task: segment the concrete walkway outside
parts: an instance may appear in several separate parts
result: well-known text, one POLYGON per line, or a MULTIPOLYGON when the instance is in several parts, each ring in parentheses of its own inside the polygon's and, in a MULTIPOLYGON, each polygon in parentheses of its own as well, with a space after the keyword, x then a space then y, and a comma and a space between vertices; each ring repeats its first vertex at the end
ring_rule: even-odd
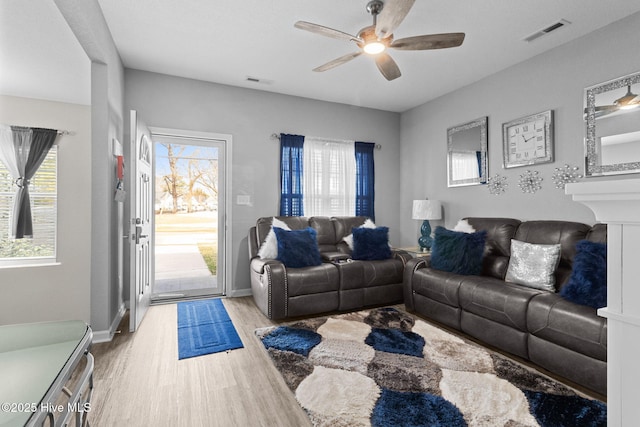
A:
POLYGON ((154 293, 165 293, 178 292, 186 290, 213 288, 217 287, 217 277, 213 276, 209 270, 196 244, 156 245, 155 252, 156 260, 154 293))
POLYGON ((217 224, 216 217, 209 212, 197 212, 186 214, 179 214, 169 218, 165 218, 161 227, 156 226, 155 243, 155 275, 154 294, 177 294, 187 291, 210 290, 215 293, 218 287, 217 276, 212 275, 199 250, 198 244, 214 246, 217 239, 217 232, 208 230, 217 230, 217 224))

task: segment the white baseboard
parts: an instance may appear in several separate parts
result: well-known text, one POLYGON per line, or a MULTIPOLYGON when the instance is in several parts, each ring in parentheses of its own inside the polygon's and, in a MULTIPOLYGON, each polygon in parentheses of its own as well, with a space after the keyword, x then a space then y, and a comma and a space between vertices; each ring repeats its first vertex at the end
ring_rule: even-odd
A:
POLYGON ((110 326, 109 330, 97 331, 93 331, 93 338, 92 343, 97 343, 110 342, 112 339, 127 309, 125 305, 126 304, 122 304, 118 313, 110 326))

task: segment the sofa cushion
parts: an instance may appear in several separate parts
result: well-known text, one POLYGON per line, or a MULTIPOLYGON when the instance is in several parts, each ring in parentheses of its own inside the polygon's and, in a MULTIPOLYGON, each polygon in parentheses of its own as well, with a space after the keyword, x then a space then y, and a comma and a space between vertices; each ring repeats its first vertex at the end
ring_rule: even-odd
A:
POLYGON ((356 261, 335 264, 340 274, 340 290, 358 289, 402 283, 404 270, 404 264, 401 259, 395 258, 375 261, 356 261))
POLYGON ((463 275, 477 275, 481 273, 486 236, 486 231, 481 231, 472 233, 460 232, 448 230, 443 227, 438 226, 435 231, 435 235, 431 257, 431 266, 436 269, 463 275))
POLYGON ((572 273, 567 284, 561 289, 560 294, 562 297, 577 304, 585 305, 596 309, 603 307, 607 304, 607 248, 606 244, 582 240, 576 244, 577 252, 574 259, 572 273))
POLYGON ((285 230, 275 226, 273 229, 276 235, 278 246, 278 254, 277 259, 283 263, 288 268, 299 268, 320 265, 322 262, 316 238, 316 230, 310 227, 300 230, 285 230))
POLYGON ((453 229, 455 231, 470 233, 473 233, 477 231, 474 227, 470 225, 467 219, 460 219, 456 224, 453 229))
POLYGON ((339 277, 338 270, 334 264, 328 263, 323 263, 317 266, 292 269, 288 269, 286 273, 287 281, 287 297, 291 297, 314 294, 320 294, 339 290, 339 277))
POLYGON ((533 244, 512 239, 511 251, 511 255, 505 279, 506 282, 515 283, 534 288, 555 292, 555 271, 559 263, 561 246, 560 244, 550 245, 545 245, 533 244))
POLYGON ((487 236, 486 240, 482 274, 500 279, 504 279, 508 264, 510 253, 511 240, 515 235, 517 228, 522 222, 516 219, 506 218, 485 218, 469 217, 465 219, 475 230, 479 231, 483 230, 487 231, 487 236))
POLYGON ((336 236, 334 224, 330 217, 317 216, 309 218, 309 226, 316 230, 317 236, 317 241, 320 252, 334 252, 338 250, 336 245, 339 240, 336 236))
POLYGON ((390 259, 365 262, 360 262, 363 266, 363 280, 365 287, 374 287, 393 284, 401 284, 403 279, 404 264, 401 259, 395 258, 390 259))
POLYGON ((544 293, 534 297, 530 302, 527 315, 527 323, 529 332, 537 337, 564 347, 600 360, 606 360, 606 350, 607 336, 606 319, 598 316, 595 309, 586 306, 575 304, 564 299, 558 294, 544 293))
POLYGON ((381 227, 371 228, 359 227, 353 229, 353 247, 352 258, 355 260, 380 260, 389 259, 392 254, 389 246, 388 231, 388 227, 381 227))
POLYGON ((602 243, 607 243, 607 224, 600 223, 592 226, 592 227, 587 234, 586 240, 593 242, 602 243))
POLYGON ((566 283, 571 273, 573 260, 576 252, 575 244, 579 241, 585 239, 592 227, 582 223, 566 221, 555 221, 548 220, 544 221, 528 221, 521 223, 516 232, 515 239, 536 244, 561 244, 561 258, 555 274, 556 280, 556 289, 560 289, 564 283, 566 283))
POLYGON ((337 239, 340 240, 352 233, 352 229, 355 227, 358 227, 364 224, 368 217, 362 216, 350 216, 346 217, 332 217, 334 224, 337 239))
POLYGON ((263 259, 276 259, 278 254, 278 247, 276 235, 272 227, 277 227, 281 228, 285 230, 291 230, 287 224, 273 216, 270 229, 263 242, 258 252, 258 256, 263 259))
POLYGON ((505 282, 501 280, 484 276, 472 276, 461 282, 459 293, 460 305, 463 310, 522 331, 527 331, 526 319, 527 307, 531 299, 544 291, 505 282))
MULTIPOLYGON (((350 250, 353 250, 354 246, 353 236, 353 232, 342 239, 346 243, 350 250)), ((376 227, 375 223, 371 220, 370 219, 366 219, 366 220, 363 224, 358 227, 360 228, 364 228, 375 229, 376 227)))
POLYGON ((283 222, 292 230, 301 229, 305 228, 309 226, 309 222, 308 218, 304 217, 296 217, 278 216, 273 217, 261 217, 257 220, 256 225, 256 236, 258 244, 261 246, 272 227, 273 218, 275 218, 283 222))
POLYGON ((422 268, 415 270, 412 279, 412 291, 417 294, 446 305, 453 307, 459 307, 459 289, 462 281, 466 276, 456 274, 430 268, 422 268))

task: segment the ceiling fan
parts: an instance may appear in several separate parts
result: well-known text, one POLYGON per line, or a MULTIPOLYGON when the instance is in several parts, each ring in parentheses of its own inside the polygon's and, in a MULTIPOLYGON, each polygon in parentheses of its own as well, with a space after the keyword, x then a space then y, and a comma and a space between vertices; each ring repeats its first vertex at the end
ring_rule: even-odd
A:
POLYGON ((640 107, 640 95, 634 94, 631 90, 631 85, 627 85, 627 93, 623 96, 615 100, 612 105, 607 105, 595 106, 595 117, 598 118, 611 113, 615 112, 619 110, 628 110, 640 107))
POLYGON ((396 63, 386 51, 387 49, 410 50, 425 50, 457 47, 461 45, 465 37, 465 33, 447 33, 415 36, 394 40, 393 32, 402 22, 414 4, 415 0, 371 0, 367 5, 367 11, 373 16, 373 25, 361 29, 356 36, 324 26, 304 21, 299 21, 294 24, 296 28, 337 39, 353 41, 361 50, 344 55, 329 62, 313 69, 313 71, 319 72, 326 71, 351 60, 365 53, 372 55, 378 68, 384 77, 390 81, 400 77, 401 73, 396 63))

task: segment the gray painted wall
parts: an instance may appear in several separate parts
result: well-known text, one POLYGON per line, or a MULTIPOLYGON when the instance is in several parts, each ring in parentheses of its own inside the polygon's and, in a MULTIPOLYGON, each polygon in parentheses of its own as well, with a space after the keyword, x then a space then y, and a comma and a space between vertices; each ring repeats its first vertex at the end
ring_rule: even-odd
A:
POLYGON ((91 195, 92 199, 91 228, 91 327, 97 332, 96 340, 109 339, 117 326, 118 316, 123 312, 122 289, 122 243, 123 227, 122 206, 114 200, 116 162, 112 148, 114 138, 123 143, 123 87, 124 73, 121 61, 99 5, 97 1, 73 0, 54 0, 91 61, 91 130, 92 134, 91 167, 91 195))
POLYGON ((397 214, 399 199, 400 178, 398 174, 400 122, 399 114, 228 86, 135 70, 125 69, 125 110, 134 109, 139 112, 139 117, 150 126, 229 134, 233 136, 232 151, 232 193, 231 198, 233 214, 232 235, 233 242, 232 267, 233 283, 227 287, 228 295, 250 289, 247 241, 247 232, 259 217, 277 215, 279 206, 279 142, 270 138, 271 133, 288 133, 381 143, 383 149, 375 151, 376 179, 376 223, 390 227, 390 237, 393 244, 399 241, 399 220, 397 214), (250 195, 253 206, 235 205, 237 195, 250 195))
POLYGON ((0 324, 8 324, 71 319, 90 321, 90 259, 91 237, 89 231, 91 227, 91 170, 90 166, 91 150, 91 112, 89 106, 0 95, 0 123, 15 125, 42 127, 73 131, 74 135, 66 135, 57 137, 58 156, 57 264, 43 266, 11 267, 0 268, 0 324))
POLYGON ((640 70, 640 57, 637 53, 640 42, 640 14, 635 14, 595 32, 526 61, 445 96, 403 113, 401 117, 401 192, 399 213, 401 225, 401 241, 403 245, 415 244, 419 233, 419 221, 411 220, 411 204, 413 199, 427 198, 442 200, 445 218, 432 224, 453 227, 460 218, 467 216, 498 216, 522 219, 555 219, 594 223, 595 218, 592 212, 583 205, 576 203, 553 185, 552 176, 554 169, 567 163, 578 166, 584 174, 583 147, 584 134, 583 113, 583 89, 589 86, 640 70), (508 191, 502 195, 490 195, 486 186, 448 188, 446 177, 446 132, 448 127, 475 119, 482 116, 488 116, 489 177, 498 174, 508 177, 508 191), (555 162, 538 166, 502 169, 502 123, 524 116, 550 109, 555 112, 555 162), (527 169, 538 170, 543 178, 542 190, 534 194, 523 194, 518 187, 519 176, 527 169))

